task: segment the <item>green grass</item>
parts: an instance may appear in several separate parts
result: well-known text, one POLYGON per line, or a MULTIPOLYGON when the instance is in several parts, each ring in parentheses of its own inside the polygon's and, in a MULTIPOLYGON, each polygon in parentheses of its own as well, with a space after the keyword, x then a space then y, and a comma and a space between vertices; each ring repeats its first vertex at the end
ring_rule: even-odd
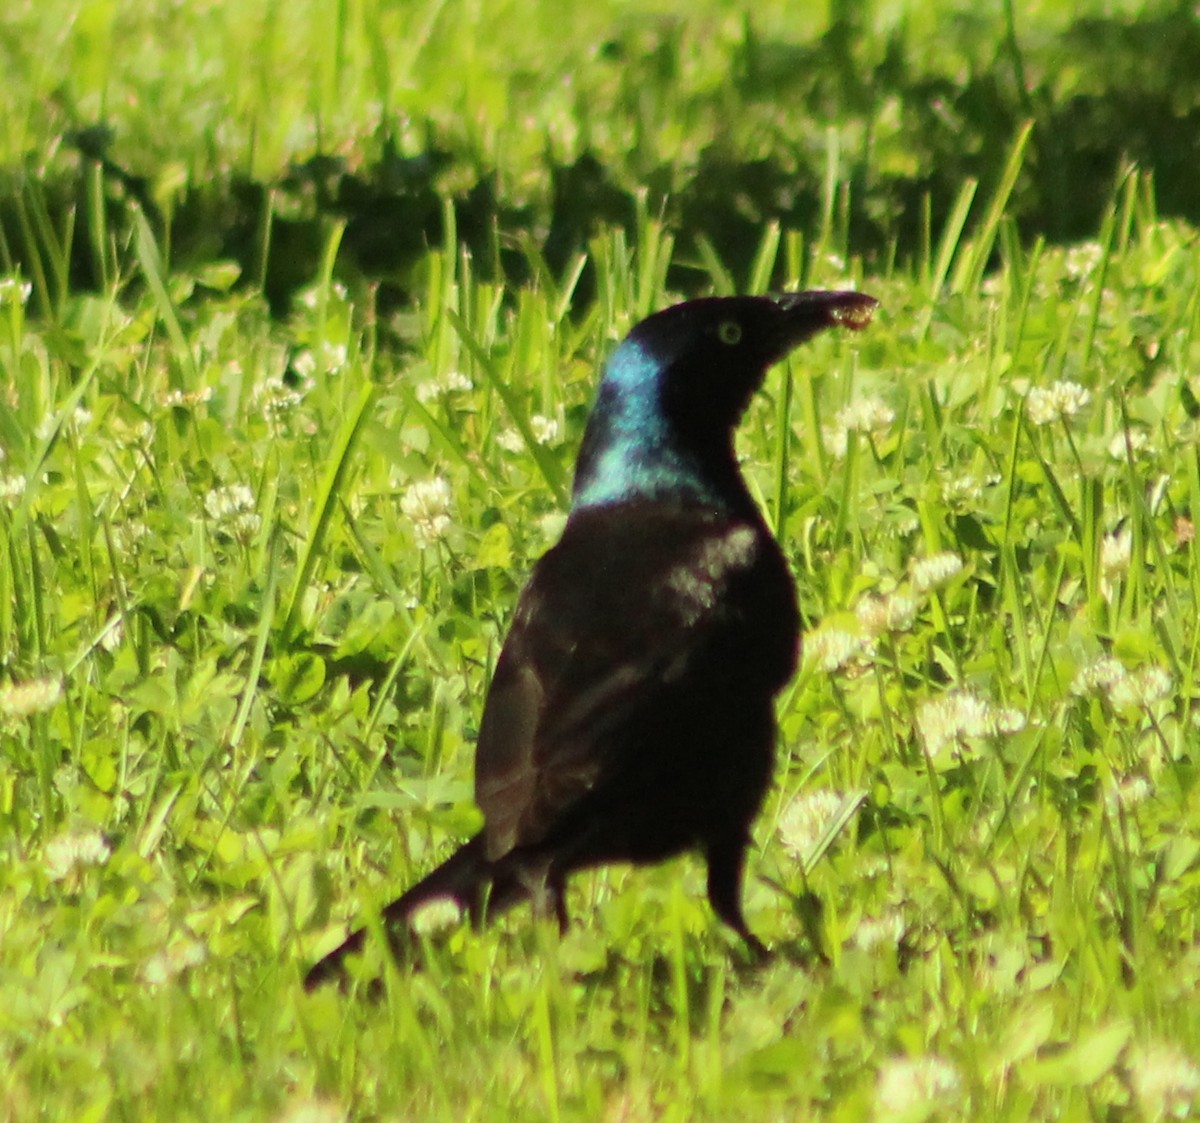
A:
MULTIPOLYGON (((1200 242, 1194 227, 1158 216, 1151 177, 1130 171, 1089 241, 1065 246, 1021 237, 1006 209, 1029 155, 1019 133, 991 177, 932 214, 926 248, 901 265, 861 254, 840 218, 847 190, 830 155, 823 213, 805 234, 765 226, 740 272, 697 229, 675 230, 643 208, 632 228, 604 229, 555 269, 529 239, 513 239, 530 280, 511 286, 465 253, 448 206, 441 244, 418 256, 401 310, 378 307, 369 282, 337 279, 344 227, 326 225, 313 272, 283 318, 272 317, 254 281, 220 255, 182 267, 153 223, 87 224, 98 289, 72 280, 73 223, 27 191, 21 237, 39 268, 0 286, 0 1114, 9 1118, 576 1120, 1154 1119, 1187 1112, 1200 1077, 1200 790, 1197 786, 1200 453, 1200 242), (636 319, 671 300, 672 263, 717 291, 855 283, 882 301, 865 334, 821 337, 770 376, 740 435, 746 471, 793 564, 808 632, 806 664, 780 702, 781 761, 750 859, 748 921, 780 955, 755 969, 707 910, 699 862, 581 875, 570 887, 575 924, 565 938, 518 913, 484 934, 460 928, 430 941, 421 971, 394 969, 373 948, 362 977, 384 972, 379 1001, 300 990, 303 968, 479 825, 469 782, 481 700, 523 575, 560 530, 571 466, 603 356, 636 319), (962 563, 934 575, 920 561, 948 553, 962 563)), ((337 99, 263 80, 290 35, 314 31, 277 11, 276 46, 231 94, 282 135, 337 99)), ((421 34, 369 51, 372 7, 342 6, 365 57, 310 54, 312 83, 403 66, 421 34)), ((111 100, 130 59, 105 56, 105 7, 86 5, 100 39, 66 38, 111 100)), ((47 148, 57 135, 32 96, 21 118, 47 148)), ((204 36, 180 64, 185 90, 200 58, 227 58, 204 36)), ((194 175, 218 174, 183 123, 194 175)))
POLYGON ((452 198, 481 276, 529 280, 522 244, 537 244, 559 274, 589 239, 618 224, 630 232, 639 205, 667 218, 679 242, 674 282, 683 289, 725 269, 745 281, 763 227, 774 220, 822 244, 853 244, 874 271, 919 260, 969 183, 996 184, 1014 139, 1032 121, 1026 156, 1005 203, 1025 241, 1091 239, 1114 189, 1131 163, 1153 168, 1162 212, 1200 221, 1192 155, 1200 125, 1200 22, 1180 0, 1039 0, 1037 4, 836 0, 806 4, 761 0, 749 10, 722 0, 644 3, 604 0, 566 10, 542 0, 332 0, 162 3, 103 0, 15 0, 0 19, 0 266, 50 274, 59 296, 65 276, 47 268, 45 255, 69 262, 70 279, 106 288, 116 276, 116 250, 131 234, 127 201, 142 204, 176 267, 198 269, 216 257, 236 259, 278 310, 317 269, 323 219, 345 223, 340 267, 408 290, 424 249, 443 241, 443 201, 452 198))

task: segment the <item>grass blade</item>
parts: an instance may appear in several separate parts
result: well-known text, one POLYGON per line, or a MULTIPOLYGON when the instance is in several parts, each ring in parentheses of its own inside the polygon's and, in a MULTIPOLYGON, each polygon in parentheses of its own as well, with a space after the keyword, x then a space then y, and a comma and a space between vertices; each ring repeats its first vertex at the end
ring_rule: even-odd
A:
POLYGON ((354 452, 368 415, 368 409, 375 396, 375 387, 369 382, 360 392, 357 402, 346 419, 331 452, 329 466, 318 495, 314 518, 298 564, 296 577, 280 632, 281 646, 286 648, 294 636, 297 627, 301 601, 310 582, 322 549, 331 518, 347 481, 354 452))

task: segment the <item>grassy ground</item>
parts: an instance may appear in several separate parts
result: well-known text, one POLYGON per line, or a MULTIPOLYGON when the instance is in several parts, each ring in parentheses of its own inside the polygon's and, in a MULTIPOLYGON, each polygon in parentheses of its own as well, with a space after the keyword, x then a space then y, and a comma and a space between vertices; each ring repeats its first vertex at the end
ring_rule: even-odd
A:
MULTIPOLYGON (((1194 228, 1159 218, 1149 176, 1122 178, 1091 238, 1065 246, 1022 237, 1004 213, 1034 141, 1020 132, 980 191, 967 181, 904 264, 858 253, 831 188, 807 238, 760 226, 744 271, 676 246, 677 232, 643 210, 629 232, 607 227, 554 268, 528 238, 515 244, 530 281, 516 287, 478 267, 445 210, 441 242, 417 257, 399 310, 379 308, 368 284, 336 279, 342 225, 327 224, 314 270, 281 319, 228 258, 175 262, 161 227, 131 218, 127 239, 94 214, 87 253, 104 283, 87 290, 71 279, 71 228, 27 194, 26 232, 41 268, 0 281, 0 848, 0 1113, 10 1118, 333 1119, 1154 1119, 1188 1114, 1200 1089, 1199 794, 1195 781, 1200 503, 1200 247, 1194 228), (479 703, 523 575, 560 529, 572 460, 603 355, 639 316, 672 300, 667 279, 681 262, 714 291, 856 284, 883 302, 866 334, 819 339, 770 377, 741 434, 747 472, 794 565, 808 630, 805 668, 780 705, 781 765, 751 856, 747 918, 780 956, 753 969, 707 911, 698 863, 580 876, 570 894, 577 922, 565 939, 518 914, 487 934, 454 929, 431 940, 420 972, 388 968, 378 1002, 300 991, 302 968, 478 825, 469 782, 479 703)), ((113 102, 142 51, 197 11, 146 6, 142 38, 111 37, 118 8, 86 4, 63 39, 113 102)), ((310 126, 333 101, 260 78, 238 87, 266 136, 310 126)), ((8 94, 7 135, 54 148, 44 102, 8 94)), ((315 35, 315 4, 293 26, 278 8, 274 54, 252 61, 267 76, 291 34, 315 35)), ((397 27, 374 65, 399 67, 413 38, 397 27)), ((345 6, 364 27, 405 13, 345 6)), ((201 37, 202 55, 225 67, 234 54, 201 37)), ((187 53, 179 87, 201 88, 187 53)))

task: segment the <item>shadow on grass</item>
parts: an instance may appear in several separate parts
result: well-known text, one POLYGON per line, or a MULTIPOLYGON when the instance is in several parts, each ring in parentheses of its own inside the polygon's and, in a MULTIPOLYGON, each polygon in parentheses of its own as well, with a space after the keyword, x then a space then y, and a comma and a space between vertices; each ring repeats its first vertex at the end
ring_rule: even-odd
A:
MULTIPOLYGON (((428 249, 443 243, 446 206, 452 207, 458 241, 471 252, 479 277, 520 285, 532 276, 537 254, 556 275, 603 228, 635 228, 639 200, 681 232, 681 261, 702 234, 733 277, 746 277, 768 221, 815 236, 824 223, 828 249, 853 251, 875 260, 918 259, 929 237, 927 213, 936 231, 967 178, 994 183, 1021 122, 1032 117, 1036 127, 1008 210, 1024 237, 1068 241, 1093 236, 1121 171, 1132 163, 1153 171, 1160 212, 1200 222, 1194 170, 1200 161, 1200 28, 1189 3, 1140 20, 1080 19, 1053 43, 1020 44, 1016 32, 997 43, 994 22, 979 19, 975 44, 969 13, 954 16, 957 42, 974 43, 961 72, 950 79, 920 59, 902 24, 881 45, 852 5, 844 5, 826 34, 809 44, 762 41, 747 18, 741 41, 730 50, 729 88, 721 93, 762 125, 762 109, 779 126, 750 159, 737 115, 685 165, 658 163, 645 153, 585 151, 569 163, 549 166, 548 189, 532 202, 507 201, 478 154, 435 145, 417 156, 406 156, 384 135, 373 160, 352 169, 341 158, 318 154, 269 184, 236 175, 189 187, 165 219, 149 195, 147 169, 124 169, 110 155, 113 138, 103 125, 83 123, 68 139, 79 155, 74 171, 46 180, 22 172, 0 180, 0 267, 30 275, 54 260, 72 291, 97 288, 102 281, 96 224, 119 246, 130 228, 133 203, 144 209, 180 271, 218 258, 238 262, 245 283, 261 284, 275 314, 284 314, 296 289, 315 277, 331 221, 345 223, 336 270, 343 280, 375 285, 381 313, 406 302, 414 285, 413 269, 428 249), (836 162, 841 205, 828 198, 826 136, 832 121, 857 141, 836 162)), ((605 61, 630 73, 622 82, 670 82, 679 29, 669 21, 629 31, 601 48, 605 61)), ((677 264, 670 285, 689 294, 710 283, 704 269, 677 264)), ((586 303, 595 279, 585 270, 576 296, 586 303)))

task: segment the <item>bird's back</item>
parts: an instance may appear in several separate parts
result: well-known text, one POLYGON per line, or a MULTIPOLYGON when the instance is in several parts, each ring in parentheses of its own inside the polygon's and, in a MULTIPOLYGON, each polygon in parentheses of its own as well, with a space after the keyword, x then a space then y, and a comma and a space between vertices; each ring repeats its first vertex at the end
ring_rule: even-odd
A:
POLYGON ((792 583, 779 548, 756 514, 735 516, 699 505, 631 501, 574 512, 560 543, 541 559, 524 591, 487 700, 477 754, 476 795, 484 815, 488 856, 494 859, 522 846, 553 845, 560 853, 577 847, 571 866, 612 859, 649 860, 705 841, 707 833, 729 819, 745 831, 769 782, 773 752, 772 698, 794 671, 798 639, 798 619, 792 583))

